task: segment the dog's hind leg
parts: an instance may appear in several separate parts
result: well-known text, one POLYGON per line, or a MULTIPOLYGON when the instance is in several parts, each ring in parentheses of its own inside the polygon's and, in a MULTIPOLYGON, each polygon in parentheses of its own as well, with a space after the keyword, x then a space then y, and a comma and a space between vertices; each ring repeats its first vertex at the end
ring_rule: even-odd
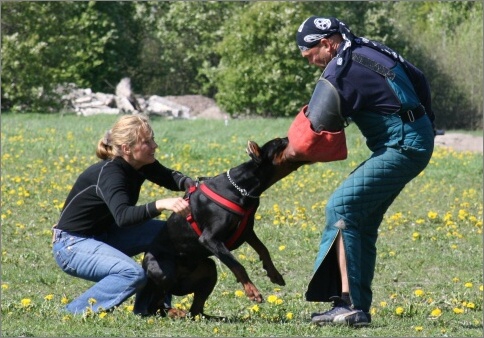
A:
POLYGON ((216 266, 213 260, 209 258, 202 259, 194 269, 190 271, 179 265, 179 279, 171 291, 175 295, 181 296, 192 293, 194 294, 193 301, 189 312, 192 317, 199 315, 203 316, 208 319, 224 320, 224 317, 217 317, 208 315, 203 312, 206 301, 212 292, 217 282, 217 271, 216 266))
POLYGON ((136 294, 135 302, 133 312, 138 315, 145 316, 155 315, 159 309, 163 308, 165 295, 165 291, 155 284, 152 280, 148 279, 147 284, 140 290, 136 294))

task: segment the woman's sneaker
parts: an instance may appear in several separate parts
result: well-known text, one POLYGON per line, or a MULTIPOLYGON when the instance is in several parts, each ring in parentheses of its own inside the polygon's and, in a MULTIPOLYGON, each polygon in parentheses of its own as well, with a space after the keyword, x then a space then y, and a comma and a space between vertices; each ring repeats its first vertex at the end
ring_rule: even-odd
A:
POLYGON ((329 299, 333 301, 333 308, 323 313, 319 314, 313 314, 312 319, 313 323, 321 326, 331 324, 340 324, 358 327, 362 326, 366 326, 370 323, 366 315, 363 311, 354 309, 339 297, 332 297, 329 299))

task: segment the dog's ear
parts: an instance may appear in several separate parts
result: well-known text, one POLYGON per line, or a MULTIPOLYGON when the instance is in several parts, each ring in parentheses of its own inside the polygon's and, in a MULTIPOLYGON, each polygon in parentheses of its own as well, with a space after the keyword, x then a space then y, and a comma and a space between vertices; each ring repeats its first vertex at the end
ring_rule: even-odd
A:
POLYGON ((258 164, 261 163, 262 159, 261 158, 261 150, 257 143, 254 142, 249 140, 247 146, 246 151, 247 153, 251 158, 253 160, 258 164))

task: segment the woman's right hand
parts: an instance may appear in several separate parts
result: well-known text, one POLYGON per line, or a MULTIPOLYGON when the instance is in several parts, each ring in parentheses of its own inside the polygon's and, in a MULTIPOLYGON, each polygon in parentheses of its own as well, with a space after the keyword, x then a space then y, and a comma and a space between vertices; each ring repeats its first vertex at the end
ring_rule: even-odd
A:
POLYGON ((156 206, 157 210, 161 212, 164 210, 169 210, 174 212, 184 217, 188 216, 190 212, 190 209, 188 201, 187 201, 181 197, 176 197, 174 198, 169 198, 158 200, 156 202, 156 206))

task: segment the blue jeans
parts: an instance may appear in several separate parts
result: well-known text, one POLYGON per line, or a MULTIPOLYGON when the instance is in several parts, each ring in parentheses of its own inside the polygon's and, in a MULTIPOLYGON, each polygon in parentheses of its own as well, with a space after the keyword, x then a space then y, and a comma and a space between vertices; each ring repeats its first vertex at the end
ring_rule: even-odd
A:
POLYGON ((147 277, 142 267, 130 257, 145 252, 162 228, 166 226, 166 222, 159 220, 151 220, 137 226, 126 228, 121 228, 113 224, 107 232, 99 236, 91 237, 85 237, 55 229, 53 248, 54 258, 63 271, 70 275, 92 281, 97 283, 90 288, 66 306, 66 310, 71 313, 82 313, 90 308, 93 312, 106 311, 112 309, 143 288, 147 282, 147 277))

